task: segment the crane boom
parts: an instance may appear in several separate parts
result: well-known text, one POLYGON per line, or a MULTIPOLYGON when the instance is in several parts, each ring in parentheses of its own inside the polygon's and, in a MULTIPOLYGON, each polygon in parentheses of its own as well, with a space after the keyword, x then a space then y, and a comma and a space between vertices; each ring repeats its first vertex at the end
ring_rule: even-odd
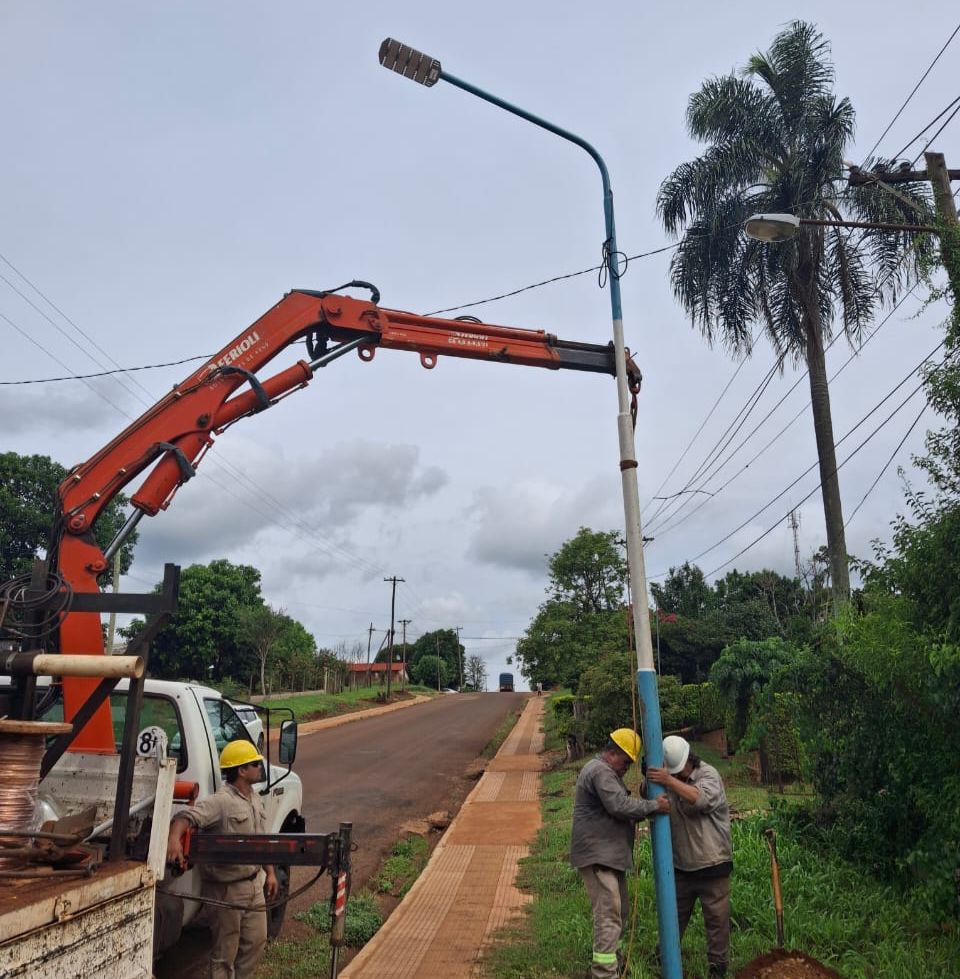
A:
MULTIPOLYGON (((130 500, 135 513, 125 526, 126 534, 143 515, 154 516, 169 505, 178 488, 194 475, 196 467, 217 436, 237 420, 267 408, 309 382, 317 368, 355 348, 363 361, 372 361, 378 347, 419 353, 421 364, 431 370, 442 355, 551 369, 569 369, 615 375, 613 346, 563 341, 543 331, 485 324, 473 319, 441 319, 380 307, 378 291, 367 283, 353 282, 344 287, 370 288, 372 302, 338 293, 299 289, 291 292, 85 462, 74 467, 59 486, 59 507, 48 551, 51 566, 76 593, 98 592, 97 578, 107 570, 109 557, 123 542, 118 538, 104 554, 93 537, 93 527, 106 505, 134 479, 150 470, 130 500), (302 360, 262 381, 257 373, 288 346, 305 338, 312 361, 302 360)), ((61 653, 103 653, 103 642, 98 613, 67 611, 59 626, 61 653)), ((108 707, 101 707, 74 742, 73 749, 112 753, 115 746, 108 707)), ((97 683, 92 680, 64 679, 65 716, 72 719, 97 683)), ((634 395, 639 391, 641 372, 628 356, 628 383, 634 395)))

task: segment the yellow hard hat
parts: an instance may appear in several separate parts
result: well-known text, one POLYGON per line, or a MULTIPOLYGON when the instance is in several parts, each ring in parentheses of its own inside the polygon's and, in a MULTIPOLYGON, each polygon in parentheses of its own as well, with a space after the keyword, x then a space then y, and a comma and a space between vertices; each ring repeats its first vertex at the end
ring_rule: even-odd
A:
POLYGON ((621 728, 614 731, 610 734, 610 739, 635 763, 640 755, 642 747, 641 739, 637 733, 631 729, 625 728, 621 728))
POLYGON ((219 763, 221 769, 231 769, 258 761, 263 762, 263 758, 252 743, 246 740, 235 740, 227 744, 222 750, 219 763))

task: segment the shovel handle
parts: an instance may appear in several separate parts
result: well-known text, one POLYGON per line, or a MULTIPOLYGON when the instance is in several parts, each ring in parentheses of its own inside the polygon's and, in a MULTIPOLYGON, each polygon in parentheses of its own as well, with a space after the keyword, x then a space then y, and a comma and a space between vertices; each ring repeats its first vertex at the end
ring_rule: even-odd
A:
POLYGON ((771 875, 776 923, 778 948, 784 948, 784 929, 783 908, 779 869, 776 852, 776 834, 772 828, 767 828, 764 832, 770 852, 771 864, 771 875))

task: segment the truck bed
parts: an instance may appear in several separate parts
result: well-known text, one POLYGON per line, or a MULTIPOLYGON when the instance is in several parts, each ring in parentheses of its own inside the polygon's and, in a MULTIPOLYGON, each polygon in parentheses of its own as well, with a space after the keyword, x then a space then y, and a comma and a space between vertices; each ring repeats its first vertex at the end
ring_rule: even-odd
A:
POLYGON ((104 863, 90 878, 68 878, 0 880, 0 979, 88 979, 150 979, 152 972, 153 919, 155 894, 153 874, 145 864, 134 862, 104 863))

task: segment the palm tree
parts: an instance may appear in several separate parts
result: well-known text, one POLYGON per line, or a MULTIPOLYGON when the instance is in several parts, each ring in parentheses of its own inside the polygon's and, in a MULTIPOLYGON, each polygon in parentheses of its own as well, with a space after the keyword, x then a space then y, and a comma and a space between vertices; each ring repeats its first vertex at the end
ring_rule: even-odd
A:
MULTIPOLYGON (((832 338, 836 317, 849 341, 856 346, 877 308, 896 294, 916 273, 930 246, 922 235, 805 226, 791 242, 772 247, 749 239, 741 231, 744 220, 754 213, 786 212, 808 218, 916 224, 930 215, 920 186, 904 184, 897 188, 916 203, 912 206, 875 184, 850 189, 843 178, 844 154, 854 134, 854 110, 848 99, 835 99, 828 44, 813 25, 795 21, 776 36, 768 53, 751 56, 741 74, 710 78, 689 99, 686 122, 691 136, 708 146, 702 156, 677 168, 660 187, 656 208, 667 232, 684 235, 670 266, 672 288, 709 344, 719 341, 734 354, 750 354, 752 326, 759 322, 779 355, 807 365, 820 472, 833 593, 837 608, 849 598, 849 574, 823 345, 832 338)), ((892 161, 868 161, 874 171, 890 168, 892 161)))

